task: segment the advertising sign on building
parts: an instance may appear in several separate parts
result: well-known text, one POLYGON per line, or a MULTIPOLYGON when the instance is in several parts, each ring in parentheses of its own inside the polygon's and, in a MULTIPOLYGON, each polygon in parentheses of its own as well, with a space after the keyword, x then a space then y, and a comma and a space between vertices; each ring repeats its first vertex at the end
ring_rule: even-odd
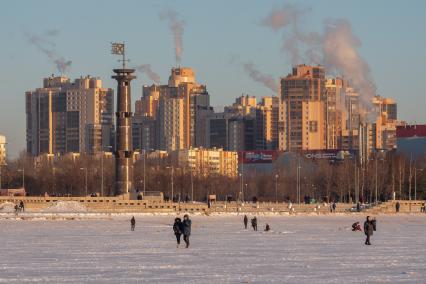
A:
POLYGON ((268 163, 272 163, 278 157, 279 151, 271 150, 255 150, 253 151, 242 151, 238 153, 239 159, 239 163, 249 164, 268 163))

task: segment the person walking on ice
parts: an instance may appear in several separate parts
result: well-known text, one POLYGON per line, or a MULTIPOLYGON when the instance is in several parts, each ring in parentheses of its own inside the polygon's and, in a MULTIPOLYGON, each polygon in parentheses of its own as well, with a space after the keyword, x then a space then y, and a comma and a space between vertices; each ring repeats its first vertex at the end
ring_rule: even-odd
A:
POLYGON ((135 222, 135 217, 133 216, 130 221, 131 225, 131 231, 134 231, 135 230, 136 220, 135 222))
POLYGON ((366 220, 364 223, 364 232, 366 236, 365 246, 366 245, 371 245, 370 240, 370 238, 373 234, 374 229, 374 225, 372 221, 370 220, 370 216, 368 216, 367 215, 366 220))
POLYGON ((190 244, 189 239, 189 238, 191 234, 191 228, 192 222, 187 214, 185 214, 184 217, 184 219, 182 223, 183 230, 184 240, 186 244, 186 248, 188 248, 190 244))
POLYGON ((257 231, 257 218, 255 217, 251 219, 252 226, 254 231, 257 231))
POLYGON ((180 243, 181 236, 183 231, 183 224, 180 218, 175 218, 175 220, 173 226, 173 230, 176 237, 177 244, 177 248, 179 247, 180 243))
POLYGON ((248 218, 247 215, 244 215, 244 219, 243 220, 245 229, 247 229, 248 222, 248 218))

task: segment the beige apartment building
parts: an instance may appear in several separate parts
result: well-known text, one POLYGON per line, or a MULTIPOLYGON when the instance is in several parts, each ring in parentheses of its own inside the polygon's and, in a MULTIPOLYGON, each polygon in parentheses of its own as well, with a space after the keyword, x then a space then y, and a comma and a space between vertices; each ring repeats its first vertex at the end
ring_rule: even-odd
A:
POLYGON ((42 154, 61 154, 70 152, 89 153, 96 153, 100 151, 108 151, 112 146, 113 123, 113 89, 102 88, 102 80, 89 76, 81 77, 71 82, 69 78, 62 76, 56 77, 52 76, 43 80, 43 87, 25 93, 26 99, 26 109, 27 125, 26 129, 27 151, 35 156, 42 154))
POLYGON ((238 156, 237 152, 231 151, 225 151, 222 149, 217 149, 189 148, 191 149, 181 150, 178 152, 178 156, 179 166, 187 169, 193 172, 194 175, 200 175, 204 176, 213 175, 221 175, 231 177, 236 177, 238 174, 238 156))
MULTIPOLYGON (((193 147, 206 145, 206 125, 207 115, 214 111, 210 106, 210 98, 205 85, 201 85, 196 83, 194 71, 190 68, 182 67, 177 68, 172 68, 167 85, 155 85, 143 87, 143 97, 136 104, 138 110, 135 114, 145 117, 149 117, 155 120, 156 130, 155 137, 156 136, 154 148, 169 151, 173 151, 193 147)), ((142 140, 147 140, 143 137, 142 140)))
POLYGON ((323 66, 313 66, 299 65, 293 68, 293 73, 281 79, 281 110, 284 112, 279 115, 281 120, 279 124, 279 131, 284 131, 287 133, 277 135, 282 139, 286 140, 279 142, 280 150, 296 151, 309 150, 325 149, 327 144, 326 133, 326 105, 325 74, 323 66))

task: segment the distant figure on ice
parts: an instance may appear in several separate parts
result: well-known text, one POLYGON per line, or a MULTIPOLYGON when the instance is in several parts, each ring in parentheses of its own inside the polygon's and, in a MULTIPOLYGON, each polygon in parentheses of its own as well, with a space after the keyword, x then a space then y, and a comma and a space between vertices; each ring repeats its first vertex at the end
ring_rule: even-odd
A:
POLYGON ((251 223, 254 231, 257 231, 257 218, 255 217, 251 219, 251 223))
POLYGON ((395 205, 396 213, 399 213, 400 209, 400 203, 398 202, 397 201, 395 205))
POLYGON ((357 202, 356 208, 358 213, 359 212, 361 211, 361 206, 360 202, 357 202))
POLYGON ((270 231, 270 227, 269 224, 266 224, 265 230, 263 230, 267 232, 270 231))
POLYGON ((181 236, 183 232, 183 224, 180 218, 175 218, 175 220, 173 226, 173 230, 176 237, 177 244, 177 248, 179 247, 180 243, 181 236))
POLYGON ((188 248, 190 244, 189 239, 191 232, 191 228, 192 222, 187 214, 185 214, 184 217, 184 219, 182 223, 183 230, 184 240, 186 244, 186 248, 188 248))
POLYGON ((335 213, 336 209, 336 204, 337 203, 333 202, 332 207, 332 212, 335 213))
POLYGON ((16 215, 19 211, 19 207, 16 203, 14 207, 15 213, 16 215))
POLYGON ((366 237, 365 245, 371 245, 370 241, 370 237, 373 235, 374 227, 373 223, 370 219, 370 216, 368 216, 367 215, 366 220, 364 223, 364 230, 366 237))
POLYGON ((247 229, 248 222, 248 218, 247 215, 244 215, 244 219, 243 220, 245 229, 247 229))
POLYGON ((24 212, 25 211, 25 207, 23 201, 20 201, 19 208, 21 212, 24 212))
POLYGON ((356 222, 352 224, 352 231, 362 231, 361 227, 360 226, 359 222, 356 222))
POLYGON ((136 222, 134 216, 133 216, 130 221, 131 225, 131 231, 134 231, 135 229, 136 222))

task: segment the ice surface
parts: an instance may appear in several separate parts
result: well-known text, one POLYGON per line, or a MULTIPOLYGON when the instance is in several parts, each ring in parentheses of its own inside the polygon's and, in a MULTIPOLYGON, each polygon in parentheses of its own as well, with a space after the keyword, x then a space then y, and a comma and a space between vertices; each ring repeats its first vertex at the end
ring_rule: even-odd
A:
POLYGON ((115 216, 103 219, 63 220, 0 220, 0 241, 2 249, 0 256, 0 283, 223 283, 426 283, 426 216, 378 216, 378 229, 372 238, 372 246, 365 246, 363 233, 354 233, 349 228, 354 221, 363 221, 363 215, 314 216, 258 216, 259 232, 242 229, 242 216, 193 216, 193 230, 190 249, 177 248, 171 226, 174 216, 158 216, 136 215, 136 232, 130 232, 130 217, 115 216), (266 222, 271 225, 272 232, 262 232, 266 222))

